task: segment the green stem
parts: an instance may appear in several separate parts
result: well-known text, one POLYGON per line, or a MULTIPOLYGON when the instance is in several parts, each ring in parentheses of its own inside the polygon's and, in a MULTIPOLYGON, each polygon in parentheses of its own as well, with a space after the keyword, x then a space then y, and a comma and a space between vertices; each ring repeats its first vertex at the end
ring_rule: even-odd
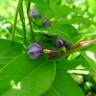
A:
POLYGON ((19 9, 19 1, 18 3, 15 15, 14 24, 12 30, 12 40, 14 40, 15 36, 15 32, 16 28, 17 20, 19 9))
POLYGON ((32 3, 29 2, 27 7, 27 11, 28 21, 29 19, 30 30, 32 34, 32 41, 34 42, 35 37, 34 32, 32 28, 32 26, 31 19, 29 14, 30 8, 30 4, 32 3))
POLYGON ((24 39, 24 43, 26 46, 26 34, 25 21, 24 14, 23 5, 23 1, 19 0, 20 4, 19 14, 21 22, 22 22, 22 24, 24 35, 23 33, 24 37, 23 35, 24 39))

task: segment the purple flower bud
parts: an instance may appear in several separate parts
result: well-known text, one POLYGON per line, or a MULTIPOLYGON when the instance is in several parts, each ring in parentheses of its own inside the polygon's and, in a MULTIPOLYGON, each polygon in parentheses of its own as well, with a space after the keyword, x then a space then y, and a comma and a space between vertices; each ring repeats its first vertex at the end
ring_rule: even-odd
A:
POLYGON ((34 43, 30 45, 28 49, 28 54, 31 59, 35 59, 39 58, 42 53, 42 46, 37 43, 34 43))
POLYGON ((70 43, 59 38, 57 38, 56 41, 56 46, 60 48, 60 47, 64 47, 68 50, 72 49, 71 48, 71 44, 70 43))
POLYGON ((38 15, 33 15, 32 18, 37 19, 43 18, 42 17, 42 15, 40 14, 36 14, 38 15))
POLYGON ((44 28, 45 27, 49 27, 51 24, 49 20, 44 20, 43 23, 44 28))
POLYGON ((64 45, 64 40, 58 38, 57 40, 56 38, 56 46, 59 47, 63 47, 64 45))
POLYGON ((59 52, 55 49, 50 50, 52 51, 49 55, 48 59, 53 59, 59 56, 59 52))
POLYGON ((31 14, 30 12, 30 17, 34 18, 35 19, 43 18, 42 17, 42 15, 37 12, 37 9, 36 4, 33 8, 31 14))
POLYGON ((35 5, 32 10, 32 15, 37 15, 38 14, 36 5, 35 5))

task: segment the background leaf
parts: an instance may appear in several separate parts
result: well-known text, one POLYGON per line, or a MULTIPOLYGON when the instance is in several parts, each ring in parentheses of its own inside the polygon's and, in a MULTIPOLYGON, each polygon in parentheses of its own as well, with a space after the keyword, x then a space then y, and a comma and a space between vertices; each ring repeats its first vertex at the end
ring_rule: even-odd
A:
POLYGON ((87 0, 89 7, 89 11, 92 13, 96 14, 96 1, 94 0, 87 0))

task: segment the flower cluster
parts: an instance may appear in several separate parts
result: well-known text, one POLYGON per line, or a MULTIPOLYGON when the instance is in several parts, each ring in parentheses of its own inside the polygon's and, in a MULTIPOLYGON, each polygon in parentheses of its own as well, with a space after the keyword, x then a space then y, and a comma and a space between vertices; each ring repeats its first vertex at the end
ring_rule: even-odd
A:
POLYGON ((53 59, 61 56, 64 54, 64 51, 57 50, 58 48, 63 48, 61 47, 68 48, 68 44, 66 43, 67 42, 62 39, 58 38, 55 39, 55 44, 57 48, 57 49, 56 48, 52 48, 46 49, 42 47, 44 46, 39 45, 41 44, 35 43, 31 44, 28 48, 28 54, 31 59, 35 59, 39 58, 42 54, 43 53, 47 53, 49 57, 49 59, 53 59))
MULTIPOLYGON (((58 37, 52 36, 54 37, 47 35, 44 36, 49 38, 45 39, 47 40, 42 40, 44 41, 48 40, 49 41, 49 45, 51 45, 51 42, 55 44, 52 44, 55 45, 55 48, 52 46, 52 48, 48 48, 48 45, 46 50, 46 48, 44 48, 45 46, 44 44, 44 47, 39 44, 38 43, 34 43, 29 46, 28 50, 28 54, 31 59, 35 59, 39 58, 42 54, 43 53, 44 53, 48 54, 48 58, 51 59, 52 59, 62 56, 65 52, 67 50, 61 50, 57 49, 60 48, 64 49, 65 48, 69 50, 70 48, 70 44, 64 40, 58 37)), ((32 10, 30 14, 30 16, 32 19, 33 24, 35 24, 35 25, 40 27, 38 28, 47 27, 51 26, 51 24, 50 20, 43 18, 43 16, 42 15, 38 13, 36 5, 34 5, 32 10), (43 20, 41 25, 40 26, 37 24, 36 23, 36 19, 41 20, 43 20)), ((48 43, 47 41, 46 43, 48 43)))
MULTIPOLYGON (((34 6, 31 12, 30 11, 30 16, 31 18, 36 20, 37 19, 42 19, 44 17, 39 13, 38 13, 36 5, 34 5, 34 6)), ((48 27, 52 24, 51 23, 49 20, 45 19, 42 21, 42 25, 41 23, 40 28, 43 27, 48 27)), ((35 25, 37 25, 36 23, 35 25)), ((38 26, 39 26, 39 25, 38 24, 38 26)))

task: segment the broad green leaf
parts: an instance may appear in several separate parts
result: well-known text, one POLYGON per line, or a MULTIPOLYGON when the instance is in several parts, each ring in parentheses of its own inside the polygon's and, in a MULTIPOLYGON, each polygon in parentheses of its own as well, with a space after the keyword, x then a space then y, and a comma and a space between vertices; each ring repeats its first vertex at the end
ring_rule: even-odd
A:
POLYGON ((50 7, 54 7, 58 4, 61 4, 61 0, 47 0, 48 4, 49 2, 50 7))
POLYGON ((55 18, 56 17, 54 11, 46 4, 39 4, 38 6, 37 4, 38 11, 42 14, 44 19, 48 19, 55 18), (42 10, 43 10, 43 11, 42 12, 42 10))
POLYGON ((78 36, 78 32, 77 31, 72 25, 66 24, 57 24, 59 23, 52 25, 51 27, 42 29, 41 32, 45 31, 44 32, 49 34, 52 35, 57 35, 66 40, 70 42, 76 42, 77 40, 76 41, 76 36, 78 36), (44 31, 42 31, 42 30, 43 30, 44 31))
POLYGON ((47 2, 43 0, 42 1, 38 0, 32 0, 32 2, 35 2, 37 6, 39 12, 46 17, 47 17, 47 19, 51 17, 51 18, 54 17, 52 18, 56 17, 60 17, 59 18, 67 15, 71 12, 73 11, 72 8, 69 7, 64 5, 61 5, 60 0, 54 0, 56 1, 50 0, 48 5, 48 0, 47 2), (58 3, 59 3, 59 4, 58 5, 58 3), (43 10, 43 11, 42 12, 42 10, 43 10))
POLYGON ((51 87, 43 96, 85 96, 81 89, 80 88, 76 83, 75 80, 74 82, 70 75, 65 72, 65 70, 59 69, 57 69, 57 70, 56 74, 57 72, 56 77, 51 87))
MULTIPOLYGON (((62 5, 56 5, 58 6, 53 7, 54 13, 55 11, 56 16, 58 16, 58 18, 66 16, 69 14, 71 14, 69 13, 73 11, 73 9, 68 6, 62 5)), ((64 18, 63 17, 63 19, 64 19, 64 18)))
POLYGON ((63 22, 65 22, 67 24, 79 24, 83 22, 87 23, 84 25, 87 26, 85 25, 96 24, 92 21, 88 19, 90 18, 86 18, 81 16, 75 16, 71 17, 71 19, 65 18, 63 22))
POLYGON ((55 63, 50 61, 51 62, 47 61, 47 60, 46 56, 43 56, 37 60, 33 60, 29 59, 29 58, 26 54, 25 52, 24 54, 22 54, 16 58, 11 62, 4 67, 4 68, 0 70, 0 92, 1 96, 38 96, 42 94, 48 90, 51 85, 52 81, 53 82, 55 75, 56 67, 55 63))
POLYGON ((11 61, 9 60, 11 60, 15 57, 22 53, 23 49, 23 48, 22 44, 8 40, 6 40, 0 39, 0 65, 1 67, 7 63, 11 61))

